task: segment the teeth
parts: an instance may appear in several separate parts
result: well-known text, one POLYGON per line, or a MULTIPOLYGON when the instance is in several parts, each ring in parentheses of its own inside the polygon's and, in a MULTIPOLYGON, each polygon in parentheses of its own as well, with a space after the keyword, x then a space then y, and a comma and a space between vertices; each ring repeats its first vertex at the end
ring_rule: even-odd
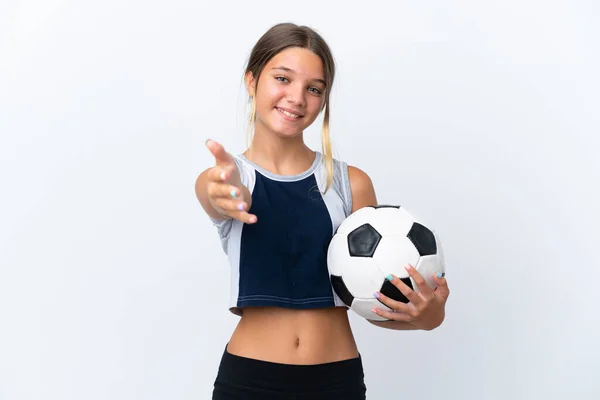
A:
POLYGON ((279 110, 279 111, 288 116, 294 118, 299 118, 299 115, 290 113, 284 110, 280 109, 279 110))

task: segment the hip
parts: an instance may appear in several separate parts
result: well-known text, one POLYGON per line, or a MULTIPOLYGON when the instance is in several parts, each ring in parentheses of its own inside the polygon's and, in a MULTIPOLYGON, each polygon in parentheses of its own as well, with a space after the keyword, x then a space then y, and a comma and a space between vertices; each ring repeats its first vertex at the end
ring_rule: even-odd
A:
POLYGON ((223 354, 214 386, 212 400, 249 399, 273 400, 280 399, 293 400, 291 399, 364 400, 366 395, 362 360, 360 356, 346 360, 310 365, 297 365, 271 362, 233 355, 226 348, 223 354))

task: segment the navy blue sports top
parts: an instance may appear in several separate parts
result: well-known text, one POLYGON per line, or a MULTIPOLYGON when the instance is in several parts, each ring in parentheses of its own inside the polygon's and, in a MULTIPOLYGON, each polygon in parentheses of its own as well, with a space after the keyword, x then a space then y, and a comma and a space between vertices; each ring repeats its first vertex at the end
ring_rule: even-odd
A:
POLYGON ((222 245, 231 265, 229 310, 239 316, 244 306, 275 306, 299 309, 345 306, 332 289, 327 266, 327 248, 338 226, 351 212, 352 204, 347 164, 334 159, 334 177, 332 186, 323 194, 326 183, 326 171, 322 154, 316 151, 316 157, 311 167, 303 173, 292 176, 277 175, 263 169, 241 154, 234 157, 240 171, 242 183, 248 188, 252 196, 252 204, 249 212, 256 215, 258 219, 255 224, 245 224, 237 220, 212 220, 218 231, 222 245))

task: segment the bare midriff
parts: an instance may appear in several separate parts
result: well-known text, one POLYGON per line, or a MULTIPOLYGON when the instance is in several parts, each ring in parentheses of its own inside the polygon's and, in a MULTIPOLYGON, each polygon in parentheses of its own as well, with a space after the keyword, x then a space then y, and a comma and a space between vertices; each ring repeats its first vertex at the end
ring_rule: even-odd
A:
POLYGON ((326 363, 350 359, 358 357, 358 350, 349 323, 347 309, 341 307, 304 310, 298 310, 274 307, 247 307, 243 309, 242 316, 227 346, 227 351, 232 354, 244 357, 279 363, 305 365, 326 363))

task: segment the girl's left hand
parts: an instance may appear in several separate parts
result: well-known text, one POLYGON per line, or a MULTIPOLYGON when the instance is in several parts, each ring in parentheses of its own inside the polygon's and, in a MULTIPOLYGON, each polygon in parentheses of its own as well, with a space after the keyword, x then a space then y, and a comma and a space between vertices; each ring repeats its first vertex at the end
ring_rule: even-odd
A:
POLYGON ((415 283, 418 287, 418 292, 414 291, 396 276, 392 276, 391 283, 403 293, 409 301, 407 304, 393 300, 380 292, 375 293, 376 297, 393 311, 383 310, 378 308, 372 309, 376 314, 384 318, 395 321, 400 321, 410 323, 418 329, 431 330, 437 327, 443 322, 445 314, 445 305, 450 292, 445 277, 441 277, 435 276, 434 279, 437 285, 435 289, 431 288, 423 278, 420 273, 416 271, 411 264, 405 267, 415 283))

